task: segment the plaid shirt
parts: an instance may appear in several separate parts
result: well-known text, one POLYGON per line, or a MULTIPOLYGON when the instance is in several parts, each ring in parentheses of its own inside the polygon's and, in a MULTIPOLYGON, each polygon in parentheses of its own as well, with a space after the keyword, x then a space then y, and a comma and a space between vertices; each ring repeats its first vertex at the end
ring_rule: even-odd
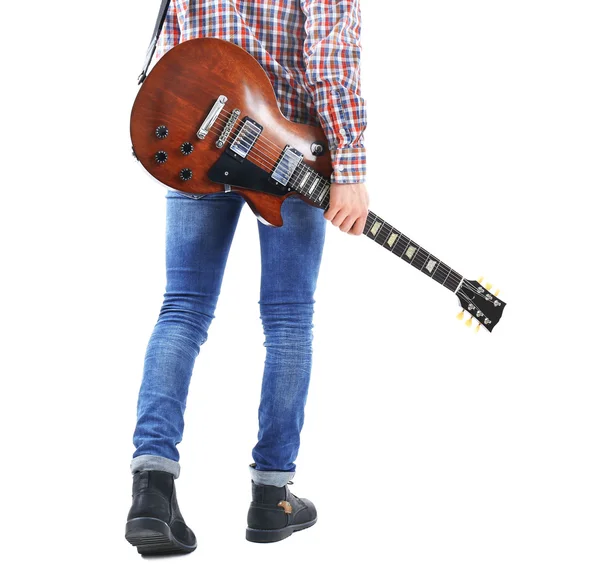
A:
POLYGON ((321 125, 326 135, 331 153, 333 169, 330 181, 338 183, 352 183, 366 181, 366 156, 362 133, 366 127, 366 107, 360 91, 360 41, 361 19, 359 0, 172 0, 157 45, 156 60, 176 44, 196 37, 218 37, 239 45, 257 59, 267 74, 274 88, 281 111, 289 120, 316 125, 321 125))

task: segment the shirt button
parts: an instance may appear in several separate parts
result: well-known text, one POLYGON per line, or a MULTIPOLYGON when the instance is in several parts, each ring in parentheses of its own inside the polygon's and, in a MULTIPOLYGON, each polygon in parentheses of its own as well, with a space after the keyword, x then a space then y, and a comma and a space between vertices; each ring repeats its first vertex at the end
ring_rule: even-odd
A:
POLYGON ((343 135, 347 134, 346 133, 345 129, 341 128, 340 130, 340 134, 343 135))

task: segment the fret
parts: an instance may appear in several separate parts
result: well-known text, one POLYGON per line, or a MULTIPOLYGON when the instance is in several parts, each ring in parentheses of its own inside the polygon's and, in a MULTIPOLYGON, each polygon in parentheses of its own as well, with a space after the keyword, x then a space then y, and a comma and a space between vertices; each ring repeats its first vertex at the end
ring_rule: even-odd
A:
POLYGON ((301 184, 302 183, 301 193, 306 196, 307 194, 307 189, 310 184, 313 177, 312 173, 310 168, 306 167, 305 174, 303 177, 301 184))
POLYGON ((363 232, 367 237, 372 239, 380 245, 388 250, 432 279, 453 292, 456 291, 462 279, 461 275, 443 263, 435 256, 417 244, 411 239, 396 229, 373 212, 369 211, 363 232))
POLYGON ((367 233, 367 237, 368 236, 374 240, 376 239, 376 236, 380 229, 382 224, 381 220, 375 219, 377 220, 374 220, 367 233))
POLYGON ((383 222, 378 216, 373 213, 369 213, 368 218, 373 220, 368 220, 368 224, 366 226, 366 235, 370 238, 374 239, 379 231, 383 222))
POLYGON ((315 188, 319 182, 319 176, 315 175, 313 180, 307 192, 308 197, 312 200, 312 194, 315 188))
POLYGON ((430 275, 433 279, 433 277, 438 268, 441 263, 440 262, 438 258, 432 256, 430 260, 433 260, 435 263, 434 267, 431 269, 430 270, 430 275))
POLYGON ((369 213, 366 221, 364 231, 363 229, 363 234, 367 235, 372 225, 375 220, 375 215, 374 217, 373 213, 369 213))
POLYGON ((451 269, 446 265, 445 264, 441 264, 436 271, 433 277, 434 280, 439 283, 443 285, 451 269))
POLYGON ((409 255, 407 254, 411 253, 410 260, 409 264, 412 264, 416 256, 418 256, 419 250, 420 252, 420 247, 416 247, 416 249, 414 252, 412 251, 410 246, 406 254, 409 255))
POLYGON ((384 220, 376 236, 375 237, 375 241, 379 244, 383 246, 389 235, 391 228, 384 220))
POLYGON ((446 285, 445 284, 452 271, 452 269, 449 269, 449 270, 442 284, 442 285, 446 285))
POLYGON ((411 264, 420 271, 422 271, 426 261, 430 254, 430 253, 420 247, 416 253, 414 258, 411 264))
POLYGON ((318 195, 317 200, 322 203, 324 197, 328 192, 330 188, 330 183, 326 182, 324 182, 323 187, 321 190, 320 194, 318 195))
POLYGON ((400 233, 399 233, 394 229, 392 229, 392 230, 386 241, 387 247, 392 253, 394 249, 397 242, 400 238, 400 233))
POLYGON ((395 229, 390 225, 386 224, 384 232, 382 231, 381 241, 377 241, 387 250, 393 253, 395 247, 398 242, 402 236, 400 232, 395 229), (384 237, 383 232, 386 233, 384 237))
POLYGON ((407 263, 411 264, 417 251, 421 247, 418 247, 410 238, 409 242, 402 255, 402 257, 407 263))
POLYGON ((455 292, 459 284, 462 279, 462 275, 451 269, 449 275, 446 281, 444 282, 443 286, 449 289, 454 292, 455 292))
POLYGON ((401 233, 399 238, 396 242, 394 246, 393 251, 397 256, 402 257, 404 253, 408 247, 410 243, 410 239, 401 233))
MULTIPOLYGON (((363 234, 406 262, 438 283, 455 293, 462 278, 460 274, 443 263, 436 257, 374 213, 369 211, 365 223, 363 234)), ((296 191, 313 201, 318 201, 320 207, 327 209, 329 205, 329 195, 331 183, 308 167, 304 166, 299 175, 300 183, 296 191)))
POLYGON ((413 265, 414 260, 418 257, 420 252, 421 252, 421 247, 417 247, 417 250, 413 253, 411 259, 410 257, 410 261, 409 265, 411 265, 417 269, 419 268, 418 265, 418 260, 417 263, 413 265))
POLYGON ((329 202, 330 181, 303 162, 299 162, 296 170, 293 175, 293 189, 301 195, 305 197, 313 203, 315 203, 321 208, 327 210, 329 202))
POLYGON ((427 255, 424 260, 423 258, 421 269, 420 267, 420 271, 423 271, 423 269, 427 263, 431 254, 432 253, 427 253, 427 255))
POLYGON ((299 185, 302 174, 303 168, 301 162, 294 171, 290 180, 290 185, 294 190, 298 190, 299 189, 299 185))
POLYGON ((306 166, 305 168, 301 168, 306 171, 305 172, 298 186, 297 190, 300 191, 301 191, 305 184, 309 176, 309 170, 306 166))
POLYGON ((421 271, 427 275, 431 278, 433 277, 433 273, 439 265, 439 260, 433 255, 429 254, 428 258, 427 258, 421 271))

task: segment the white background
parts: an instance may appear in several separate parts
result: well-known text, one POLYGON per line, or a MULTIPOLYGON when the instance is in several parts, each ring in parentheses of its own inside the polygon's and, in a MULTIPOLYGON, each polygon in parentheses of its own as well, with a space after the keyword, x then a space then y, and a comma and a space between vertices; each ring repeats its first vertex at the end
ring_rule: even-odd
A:
POLYGON ((456 320, 457 299, 364 237, 350 237, 330 225, 316 299, 314 368, 293 491, 317 503, 318 524, 277 544, 250 544, 244 536, 251 490, 248 469, 255 440, 264 350, 258 303, 260 267, 256 218, 246 206, 234 241, 216 315, 190 387, 178 493, 184 516, 198 537, 198 550, 186 557, 145 560, 124 540, 125 517, 130 506, 132 437, 145 348, 161 304, 164 287, 164 192, 130 156, 129 113, 159 1, 95 2, 13 2, 3 18, 2 263, 2 570, 15 566, 11 581, 56 574, 63 580, 153 579, 194 580, 326 580, 357 579, 421 581, 597 581, 600 576, 597 335, 599 154, 600 148, 599 15, 595 1, 363 1, 363 91, 368 103, 369 188, 373 210, 469 278, 487 277, 509 304, 494 334, 474 333, 456 320))

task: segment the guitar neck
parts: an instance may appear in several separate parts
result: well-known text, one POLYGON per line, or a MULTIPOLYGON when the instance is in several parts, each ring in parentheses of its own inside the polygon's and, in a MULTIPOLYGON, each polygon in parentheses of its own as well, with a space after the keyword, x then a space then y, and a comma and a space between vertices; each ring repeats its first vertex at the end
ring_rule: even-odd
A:
POLYGON ((419 271, 451 291, 456 293, 463 278, 459 273, 451 268, 407 236, 396 229, 370 210, 362 233, 402 259, 419 271))
MULTIPOLYGON (((456 293, 463 279, 462 275, 441 261, 414 241, 371 211, 369 211, 363 234, 397 256, 427 276, 451 291, 456 293)), ((326 210, 329 206, 329 198, 330 181, 302 163, 298 169, 296 180, 296 191, 318 206, 326 210)))

